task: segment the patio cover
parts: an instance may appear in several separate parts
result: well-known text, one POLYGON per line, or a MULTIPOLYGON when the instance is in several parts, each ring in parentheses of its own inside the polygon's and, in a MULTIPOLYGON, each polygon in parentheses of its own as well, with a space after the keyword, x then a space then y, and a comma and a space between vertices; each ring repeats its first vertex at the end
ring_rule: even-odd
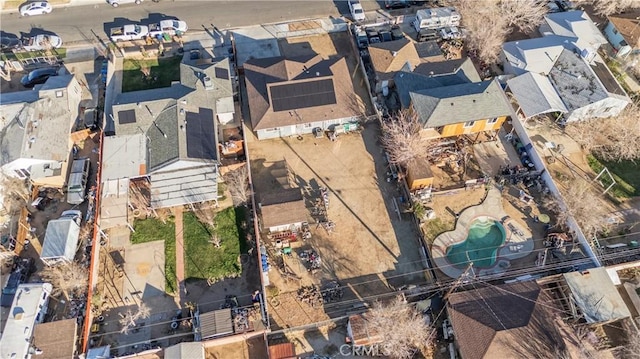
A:
POLYGON ((234 330, 231 312, 231 309, 224 309, 200 314, 199 317, 201 340, 233 334, 234 330))
POLYGON ((86 359, 107 359, 111 358, 110 353, 110 345, 105 345, 107 346, 103 346, 89 349, 86 355, 86 359))
POLYGON ((511 79, 507 81, 508 87, 517 100, 520 107, 526 118, 529 118, 540 114, 552 112, 569 112, 548 78, 536 73, 529 72, 511 79))
POLYGON ((103 183, 101 208, 100 225, 101 229, 107 229, 119 226, 124 226, 128 224, 128 200, 129 178, 121 178, 123 179, 108 180, 103 183))
POLYGON ((151 206, 154 208, 164 208, 208 201, 217 200, 218 196, 217 177, 217 167, 213 164, 204 164, 204 165, 185 167, 173 170, 160 170, 155 172, 150 175, 151 192, 151 206))
POLYGON ((585 320, 589 323, 594 323, 611 321, 632 316, 629 310, 612 281, 604 267, 592 268, 585 271, 573 272, 564 274, 564 278, 570 289, 576 304, 583 312, 585 320))

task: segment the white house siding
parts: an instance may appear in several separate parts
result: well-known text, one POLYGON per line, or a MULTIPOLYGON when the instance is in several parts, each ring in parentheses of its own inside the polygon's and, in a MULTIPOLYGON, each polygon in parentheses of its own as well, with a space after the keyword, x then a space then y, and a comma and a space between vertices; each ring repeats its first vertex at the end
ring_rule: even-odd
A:
POLYGON ((259 140, 271 139, 275 138, 295 136, 299 135, 312 133, 313 129, 318 127, 328 131, 332 125, 338 125, 358 121, 358 117, 351 117, 322 121, 310 122, 302 124, 289 126, 284 126, 273 129, 266 129, 255 131, 259 140))
POLYGON ((628 55, 632 51, 632 47, 628 44, 626 42, 623 37, 615 28, 616 27, 610 21, 604 29, 604 34, 607 39, 617 52, 616 56, 620 57, 628 55))
POLYGON ((628 101, 612 97, 609 97, 604 99, 572 111, 564 116, 566 122, 571 122, 595 118, 603 118, 615 116, 621 112, 628 105, 628 101))
POLYGON ((270 227, 268 228, 271 233, 283 232, 284 231, 297 229, 301 228, 302 224, 302 222, 297 222, 299 223, 295 223, 278 226, 270 227))

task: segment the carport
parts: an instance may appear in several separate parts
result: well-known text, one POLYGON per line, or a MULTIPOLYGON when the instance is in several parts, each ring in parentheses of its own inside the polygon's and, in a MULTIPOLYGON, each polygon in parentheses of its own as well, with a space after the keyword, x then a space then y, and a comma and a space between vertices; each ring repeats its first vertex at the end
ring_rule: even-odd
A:
POLYGON ((529 72, 511 79, 507 81, 507 86, 517 101, 519 107, 517 112, 521 112, 527 118, 546 113, 557 112, 565 113, 569 112, 548 78, 536 73, 529 72))

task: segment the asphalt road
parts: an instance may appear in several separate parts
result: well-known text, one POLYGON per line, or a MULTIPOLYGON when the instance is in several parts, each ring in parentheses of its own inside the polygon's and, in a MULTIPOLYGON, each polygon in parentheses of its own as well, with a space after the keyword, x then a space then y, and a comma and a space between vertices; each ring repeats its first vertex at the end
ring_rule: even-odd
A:
MULTIPOLYGON (((212 24, 221 29, 226 29, 258 24, 322 16, 338 16, 348 13, 347 2, 335 0, 264 1, 229 1, 207 0, 193 1, 171 0, 161 0, 158 4, 147 0, 141 5, 125 5, 115 8, 105 4, 82 6, 73 6, 55 9, 51 14, 32 17, 21 18, 17 13, 0 15, 0 27, 2 32, 19 36, 23 33, 30 34, 41 32, 48 32, 60 36, 65 44, 69 45, 86 43, 92 36, 92 30, 99 36, 104 36, 107 28, 127 22, 152 22, 164 16, 175 17, 187 22, 191 30, 202 30, 203 25, 210 28, 212 24)), ((373 0, 362 0, 365 11, 380 9, 380 4, 373 0)))

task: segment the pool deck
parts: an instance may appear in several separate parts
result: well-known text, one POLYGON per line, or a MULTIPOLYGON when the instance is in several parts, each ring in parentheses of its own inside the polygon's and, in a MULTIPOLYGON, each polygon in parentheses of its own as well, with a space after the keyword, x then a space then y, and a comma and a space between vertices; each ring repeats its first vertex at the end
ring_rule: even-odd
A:
POLYGON ((488 191, 486 198, 481 204, 463 210, 458 217, 454 230, 440 234, 434 241, 431 250, 432 259, 438 269, 450 277, 457 278, 465 272, 465 268, 459 268, 452 265, 447 259, 446 252, 448 247, 462 242, 466 240, 469 227, 474 220, 480 217, 487 217, 492 218, 501 223, 504 227, 506 235, 505 244, 498 249, 495 264, 489 268, 474 268, 476 275, 481 276, 493 275, 504 273, 511 265, 509 261, 527 256, 534 248, 533 235, 527 226, 510 217, 505 211, 502 205, 502 195, 499 189, 493 186, 488 191))

